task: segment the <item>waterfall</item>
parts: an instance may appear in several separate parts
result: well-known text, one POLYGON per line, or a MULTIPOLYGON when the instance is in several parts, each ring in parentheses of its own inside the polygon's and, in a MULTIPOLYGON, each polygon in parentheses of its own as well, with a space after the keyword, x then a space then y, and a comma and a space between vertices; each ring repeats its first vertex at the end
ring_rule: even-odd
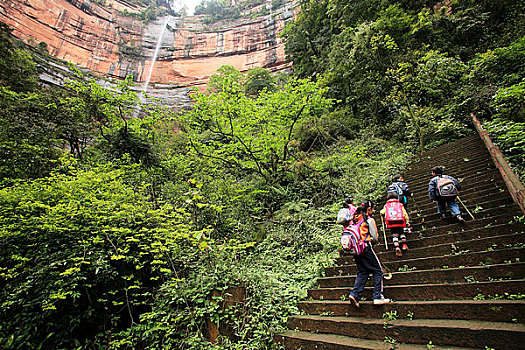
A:
POLYGON ((171 16, 167 15, 162 24, 161 30, 158 37, 154 52, 146 79, 139 95, 140 103, 136 107, 133 112, 133 118, 138 117, 140 109, 140 105, 142 105, 145 101, 145 95, 147 91, 148 86, 150 82, 153 71, 162 43, 163 38, 166 31, 167 26, 171 17, 171 16))
POLYGON ((154 53, 150 67, 147 77, 142 90, 143 91, 143 95, 147 92, 147 88, 151 79, 152 74, 156 60, 158 56, 162 42, 163 37, 167 27, 168 21, 169 23, 170 16, 167 16, 163 23, 162 28, 157 41, 154 53))

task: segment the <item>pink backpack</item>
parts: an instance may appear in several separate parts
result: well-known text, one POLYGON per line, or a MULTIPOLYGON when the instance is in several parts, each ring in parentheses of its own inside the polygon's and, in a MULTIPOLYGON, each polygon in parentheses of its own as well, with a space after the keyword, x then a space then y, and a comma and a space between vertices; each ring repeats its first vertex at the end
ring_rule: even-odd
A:
POLYGON ((343 251, 355 255, 360 255, 364 250, 366 246, 365 242, 361 239, 361 235, 359 231, 360 226, 364 223, 364 219, 362 219, 357 223, 352 223, 346 226, 343 231, 341 238, 341 243, 343 251))
POLYGON ((403 207, 402 203, 395 199, 389 199, 385 205, 385 220, 387 228, 400 227, 406 227, 405 217, 403 211, 403 207))

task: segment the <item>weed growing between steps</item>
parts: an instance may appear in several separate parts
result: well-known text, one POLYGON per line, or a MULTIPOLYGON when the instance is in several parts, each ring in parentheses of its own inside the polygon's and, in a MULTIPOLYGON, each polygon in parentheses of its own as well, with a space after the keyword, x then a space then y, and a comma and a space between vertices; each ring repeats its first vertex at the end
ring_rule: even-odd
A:
POLYGON ((506 292, 502 295, 497 294, 493 295, 488 295, 486 296, 482 294, 477 294, 474 298, 474 300, 521 300, 525 299, 525 294, 511 294, 506 292))

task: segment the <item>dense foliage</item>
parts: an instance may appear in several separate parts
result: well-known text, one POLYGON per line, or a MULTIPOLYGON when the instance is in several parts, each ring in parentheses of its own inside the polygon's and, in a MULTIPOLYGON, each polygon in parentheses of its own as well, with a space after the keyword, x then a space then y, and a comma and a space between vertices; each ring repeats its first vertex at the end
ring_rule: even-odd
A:
MULTIPOLYGON (((341 200, 349 194, 358 200, 382 198, 386 183, 419 151, 472 132, 469 123, 470 112, 482 118, 515 167, 523 172, 524 91, 523 4, 512 1, 452 1, 324 0, 302 1, 300 15, 285 31, 287 50, 294 63, 294 74, 275 76, 261 68, 244 73, 225 65, 211 78, 208 91, 195 91, 193 109, 174 115, 153 103, 142 107, 132 89, 132 79, 109 82, 109 89, 71 66, 71 79, 61 88, 40 86, 36 61, 46 62, 45 50, 29 49, 12 38, 6 26, 0 26, 0 289, 0 347, 18 349, 143 349, 273 349, 272 335, 283 329, 287 316, 298 313, 296 305, 337 254, 338 229, 333 222, 341 200), (141 108, 141 118, 131 117, 141 108)), ((207 11, 222 1, 204 1, 199 11, 207 11)))
POLYGON ((505 118, 513 119, 520 118, 524 66, 523 39, 525 24, 524 14, 525 6, 522 1, 478 1, 458 0, 436 1, 400 1, 378 0, 352 1, 323 0, 319 1, 302 1, 297 20, 285 28, 286 50, 293 62, 295 72, 301 77, 312 76, 325 81, 332 97, 339 101, 337 108, 344 115, 349 115, 361 125, 372 128, 383 137, 394 137, 399 140, 416 142, 423 149, 464 133, 471 112, 486 120, 505 109, 505 118))
MULTIPOLYGON (((235 20, 248 13, 253 16, 262 15, 266 15, 270 13, 270 8, 267 0, 240 0, 236 1, 224 0, 202 0, 195 8, 194 15, 204 15, 203 23, 210 24, 222 21, 228 21, 235 20)), ((275 9, 280 7, 286 2, 283 0, 273 0, 270 7, 275 9)))

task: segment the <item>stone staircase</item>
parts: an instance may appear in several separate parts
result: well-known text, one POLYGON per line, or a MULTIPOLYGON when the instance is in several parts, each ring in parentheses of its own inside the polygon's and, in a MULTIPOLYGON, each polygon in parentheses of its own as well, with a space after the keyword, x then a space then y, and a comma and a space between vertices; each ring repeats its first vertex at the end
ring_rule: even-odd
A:
MULTIPOLYGON (((384 267, 393 273, 393 279, 384 281, 384 295, 394 301, 389 305, 373 306, 371 300, 372 289, 370 277, 359 309, 354 308, 346 299, 354 284, 356 269, 352 257, 340 255, 334 267, 325 268, 325 277, 318 279, 318 289, 308 290, 309 300, 298 304, 302 314, 288 319, 288 331, 275 335, 274 340, 288 349, 468 349, 525 349, 525 225, 516 219, 524 215, 511 198, 497 169, 479 136, 474 135, 421 154, 403 176, 414 194, 414 201, 409 201, 409 211, 413 224, 413 231, 408 237, 409 249, 402 258, 396 258, 392 250, 391 239, 388 231, 389 252, 385 249, 380 217, 376 216, 380 232, 380 243, 374 248, 384 267), (459 202, 463 217, 468 221, 464 224, 457 223, 453 218, 443 220, 437 215, 435 204, 429 201, 427 188, 432 166, 444 166, 447 173, 459 179, 463 186, 460 198, 474 216, 473 221, 459 202)), ((376 208, 377 213, 383 206, 381 202, 376 208)))

